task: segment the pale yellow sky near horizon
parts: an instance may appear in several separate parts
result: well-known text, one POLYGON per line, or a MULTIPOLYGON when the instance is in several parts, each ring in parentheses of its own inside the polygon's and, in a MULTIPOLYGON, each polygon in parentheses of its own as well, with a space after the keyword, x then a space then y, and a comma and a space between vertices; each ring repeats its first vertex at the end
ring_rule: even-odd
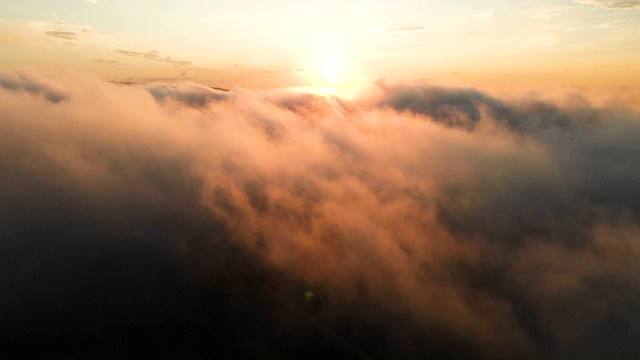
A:
POLYGON ((219 87, 337 86, 346 88, 381 79, 389 81, 436 81, 505 86, 635 86, 640 80, 640 1, 560 0, 520 1, 494 0, 489 1, 469 0, 455 2, 430 0, 384 1, 380 0, 307 2, 290 0, 264 1, 174 1, 59 0, 0 1, 0 65, 4 67, 71 67, 90 72, 106 80, 139 82, 188 80, 219 87), (327 59, 338 64, 331 79, 326 76, 327 59))

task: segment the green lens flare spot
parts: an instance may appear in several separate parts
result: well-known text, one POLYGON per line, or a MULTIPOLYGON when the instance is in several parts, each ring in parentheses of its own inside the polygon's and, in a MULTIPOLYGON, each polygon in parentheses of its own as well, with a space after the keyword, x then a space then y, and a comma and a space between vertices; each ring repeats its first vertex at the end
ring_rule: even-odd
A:
POLYGON ((306 291, 308 292, 305 292, 305 295, 307 302, 310 302, 314 295, 314 293, 310 291, 306 291))

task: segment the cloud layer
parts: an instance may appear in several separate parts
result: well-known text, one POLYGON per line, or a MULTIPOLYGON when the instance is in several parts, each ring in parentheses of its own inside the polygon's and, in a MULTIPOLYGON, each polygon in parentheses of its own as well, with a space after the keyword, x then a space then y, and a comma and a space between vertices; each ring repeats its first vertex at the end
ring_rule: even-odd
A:
POLYGON ((377 85, 368 95, 352 101, 285 90, 215 90, 195 84, 119 86, 74 73, 52 76, 35 73, 4 73, 0 79, 0 248, 2 336, 8 356, 139 356, 245 358, 543 358, 623 357, 637 354, 640 331, 640 191, 640 114, 630 106, 596 106, 578 93, 550 100, 534 96, 504 100, 476 90, 419 85, 377 85))

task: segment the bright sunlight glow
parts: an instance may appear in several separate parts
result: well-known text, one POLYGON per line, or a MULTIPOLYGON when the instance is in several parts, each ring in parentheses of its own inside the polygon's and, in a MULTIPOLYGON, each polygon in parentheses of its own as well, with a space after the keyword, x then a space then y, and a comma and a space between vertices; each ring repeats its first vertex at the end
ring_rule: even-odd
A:
POLYGON ((342 69, 342 64, 336 57, 332 57, 327 59, 323 62, 321 66, 321 70, 323 74, 328 81, 333 84, 337 84, 341 81, 340 76, 342 69))

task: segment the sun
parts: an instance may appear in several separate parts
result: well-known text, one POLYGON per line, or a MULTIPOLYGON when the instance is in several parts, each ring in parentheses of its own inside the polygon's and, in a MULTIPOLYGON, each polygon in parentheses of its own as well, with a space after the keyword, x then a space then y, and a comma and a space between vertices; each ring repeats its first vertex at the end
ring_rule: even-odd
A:
POLYGON ((325 77, 330 83, 335 84, 341 82, 340 76, 343 69, 342 63, 338 59, 334 57, 330 57, 323 62, 321 66, 321 71, 325 77))

